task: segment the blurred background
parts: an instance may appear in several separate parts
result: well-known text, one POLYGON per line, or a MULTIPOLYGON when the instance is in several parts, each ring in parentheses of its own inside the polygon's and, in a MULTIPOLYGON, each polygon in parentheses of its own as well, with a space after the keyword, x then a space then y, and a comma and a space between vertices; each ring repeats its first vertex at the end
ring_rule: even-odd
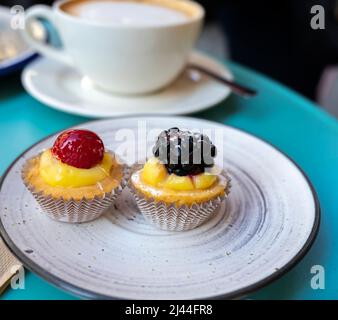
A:
MULTIPOLYGON (((279 81, 318 103, 334 115, 338 116, 338 53, 338 0, 296 0, 270 1, 258 0, 254 1, 234 0, 213 1, 207 0, 198 1, 206 8, 207 15, 206 26, 198 45, 199 49, 203 50, 220 59, 229 58, 267 75, 279 81), (322 5, 325 11, 325 29, 312 30, 310 23, 313 16, 310 11, 313 5, 322 5)), ((21 5, 26 8, 37 3, 53 4, 53 0, 1 0, 1 5, 10 6, 21 5)))

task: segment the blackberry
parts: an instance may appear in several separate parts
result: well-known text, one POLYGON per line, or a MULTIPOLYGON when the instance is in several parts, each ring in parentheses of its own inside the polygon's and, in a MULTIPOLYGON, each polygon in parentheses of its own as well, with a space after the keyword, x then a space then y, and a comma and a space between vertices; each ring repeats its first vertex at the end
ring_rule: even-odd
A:
POLYGON ((153 153, 155 157, 159 158, 161 162, 165 165, 169 174, 175 174, 180 176, 195 175, 205 172, 205 168, 213 167, 214 163, 214 158, 217 154, 217 150, 210 140, 208 136, 197 133, 192 133, 189 131, 183 131, 176 127, 163 131, 160 133, 153 149, 153 153))

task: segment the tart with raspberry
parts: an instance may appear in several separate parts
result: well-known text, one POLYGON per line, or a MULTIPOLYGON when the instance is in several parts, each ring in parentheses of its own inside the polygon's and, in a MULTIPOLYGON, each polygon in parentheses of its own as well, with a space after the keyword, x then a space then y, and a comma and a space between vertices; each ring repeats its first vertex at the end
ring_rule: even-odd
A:
POLYGON ((144 166, 134 166, 130 180, 130 186, 140 210, 145 217, 161 229, 176 231, 192 229, 200 225, 212 215, 229 193, 230 189, 230 180, 227 174, 213 163, 216 156, 216 148, 206 135, 179 130, 177 127, 161 132, 153 149, 153 156, 147 160, 144 166))
POLYGON ((54 219, 66 222, 83 222, 95 219, 103 213, 114 201, 116 197, 121 191, 125 183, 125 169, 113 152, 105 150, 103 142, 97 134, 88 130, 67 130, 58 136, 52 148, 46 150, 26 162, 23 168, 22 175, 25 184, 45 212, 54 219))

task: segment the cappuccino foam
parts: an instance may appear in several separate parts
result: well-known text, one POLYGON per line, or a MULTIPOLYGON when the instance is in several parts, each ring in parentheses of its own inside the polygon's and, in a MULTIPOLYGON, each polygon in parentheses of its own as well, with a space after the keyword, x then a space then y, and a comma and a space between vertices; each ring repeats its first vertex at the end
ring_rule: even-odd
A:
POLYGON ((188 17, 181 11, 154 4, 144 2, 140 3, 131 1, 109 1, 77 1, 71 2, 64 6, 64 11, 72 15, 91 21, 112 24, 118 26, 157 26, 180 23, 187 21, 188 17))

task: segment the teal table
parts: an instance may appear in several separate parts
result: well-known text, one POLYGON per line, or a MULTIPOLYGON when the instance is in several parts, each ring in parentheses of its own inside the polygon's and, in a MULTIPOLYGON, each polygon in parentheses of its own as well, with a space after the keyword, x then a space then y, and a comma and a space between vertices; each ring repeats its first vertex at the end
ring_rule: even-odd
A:
MULTIPOLYGON (((213 120, 243 129, 266 140, 281 149, 300 165, 310 178, 318 194, 322 209, 322 218, 318 238, 309 253, 294 269, 272 284, 249 296, 250 299, 338 299, 338 153, 338 122, 309 101, 279 84, 265 77, 233 63, 228 63, 239 82, 246 83, 259 90, 260 94, 255 99, 247 100, 232 96, 220 105, 193 116, 213 120), (312 290, 310 283, 313 274, 309 271, 313 265, 322 265, 325 269, 325 290, 312 290)), ((48 108, 25 93, 19 84, 18 76, 14 76, 9 79, 0 79, 0 173, 4 172, 7 166, 25 149, 40 139, 57 131, 89 120, 85 118, 65 114, 48 108)), ((2 295, 2 299, 73 299, 76 298, 52 286, 34 274, 26 271, 25 290, 15 290, 9 289, 2 295)))

